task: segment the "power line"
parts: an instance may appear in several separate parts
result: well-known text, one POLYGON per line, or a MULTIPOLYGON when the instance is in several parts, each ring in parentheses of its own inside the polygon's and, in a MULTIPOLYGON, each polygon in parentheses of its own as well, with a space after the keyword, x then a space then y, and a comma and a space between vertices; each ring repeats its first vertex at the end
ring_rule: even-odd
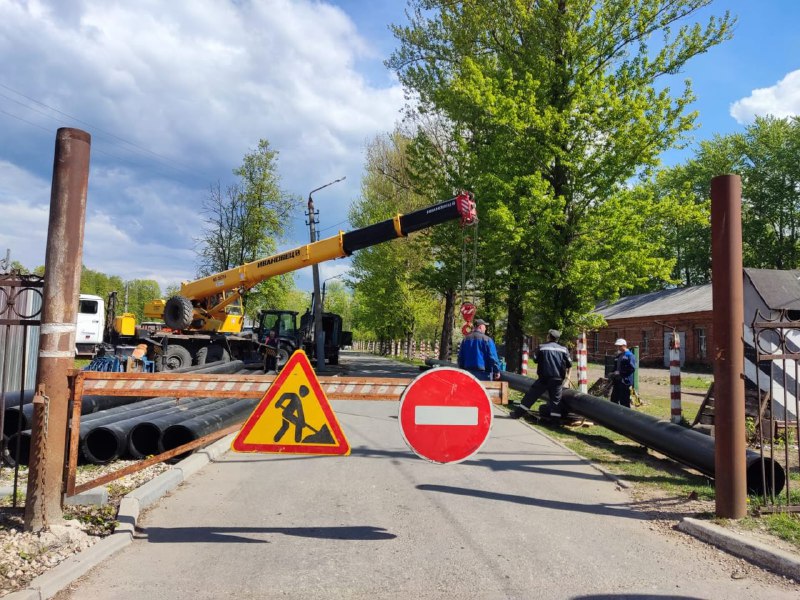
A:
MULTIPOLYGON (((167 157, 107 131, 97 126, 42 102, 4 84, 0 83, 0 87, 20 96, 33 103, 89 127, 95 132, 101 133, 131 148, 126 151, 134 152, 154 158, 171 168, 198 177, 203 177, 198 173, 193 171, 187 166, 177 162, 167 157)), ((33 111, 53 120, 57 120, 54 116, 1 93, 0 96, 18 104, 28 110, 33 111)), ((2 112, 30 125, 49 131, 41 126, 6 112, 2 112)), ((115 155, 104 153, 110 157, 115 155)))

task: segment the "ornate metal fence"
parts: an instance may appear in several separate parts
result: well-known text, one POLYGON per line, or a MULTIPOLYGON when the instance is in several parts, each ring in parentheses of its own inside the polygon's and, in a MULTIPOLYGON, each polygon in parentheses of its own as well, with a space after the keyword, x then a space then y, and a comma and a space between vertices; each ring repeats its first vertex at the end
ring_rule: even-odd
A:
POLYGON ((8 435, 20 424, 5 422, 5 408, 17 405, 21 409, 23 404, 31 401, 35 384, 37 355, 39 340, 39 327, 41 322, 43 278, 35 275, 25 275, 13 271, 0 275, 0 397, 4 401, 0 414, 0 429, 3 433, 0 448, 2 455, 0 470, 10 465, 14 469, 13 476, 12 505, 17 507, 19 479, 19 465, 10 460, 7 445, 8 435))
POLYGON ((750 431, 763 458, 768 458, 772 461, 762 461, 762 466, 778 462, 783 465, 788 475, 784 493, 776 494, 774 488, 766 487, 766 482, 775 480, 766 471, 767 467, 762 467, 762 474, 765 483, 767 511, 800 511, 800 484, 792 476, 797 474, 800 463, 800 425, 797 420, 800 409, 800 368, 800 321, 791 319, 789 311, 774 311, 766 317, 758 310, 749 331, 745 331, 745 373, 747 381, 755 384, 755 395, 758 399, 758 413, 756 418, 749 418, 750 431))

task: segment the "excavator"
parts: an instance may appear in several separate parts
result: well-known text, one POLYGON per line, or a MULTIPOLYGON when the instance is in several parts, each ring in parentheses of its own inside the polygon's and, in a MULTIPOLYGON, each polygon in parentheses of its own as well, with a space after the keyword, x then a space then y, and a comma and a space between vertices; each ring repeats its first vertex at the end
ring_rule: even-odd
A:
MULTIPOLYGON (((182 283, 179 293, 166 300, 158 299, 147 303, 144 308, 145 318, 163 320, 164 325, 156 329, 136 327, 134 315, 128 313, 110 318, 104 348, 99 352, 128 359, 133 355, 154 366, 155 370, 172 370, 190 366, 234 359, 247 360, 263 360, 265 349, 255 333, 243 332, 244 316, 241 302, 245 294, 256 285, 266 279, 326 261, 348 256, 356 251, 419 231, 451 220, 460 219, 462 226, 477 221, 476 207, 472 194, 462 191, 453 198, 408 214, 398 214, 390 219, 348 232, 339 231, 336 235, 266 257, 196 280, 182 283)), ((124 364, 131 365, 133 361, 127 360, 124 364)))

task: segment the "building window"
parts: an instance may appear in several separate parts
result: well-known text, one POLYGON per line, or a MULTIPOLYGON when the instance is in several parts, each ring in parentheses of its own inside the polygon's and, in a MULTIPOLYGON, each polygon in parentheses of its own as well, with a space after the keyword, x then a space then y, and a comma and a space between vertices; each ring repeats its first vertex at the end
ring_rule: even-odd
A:
POLYGON ((707 341, 706 332, 705 328, 696 328, 697 350, 697 358, 701 359, 705 359, 707 356, 707 341))
POLYGON ((642 333, 641 355, 643 356, 649 354, 649 332, 645 329, 642 333))
POLYGON ((593 352, 595 353, 599 353, 600 346, 599 337, 599 332, 595 331, 594 333, 593 331, 593 352))

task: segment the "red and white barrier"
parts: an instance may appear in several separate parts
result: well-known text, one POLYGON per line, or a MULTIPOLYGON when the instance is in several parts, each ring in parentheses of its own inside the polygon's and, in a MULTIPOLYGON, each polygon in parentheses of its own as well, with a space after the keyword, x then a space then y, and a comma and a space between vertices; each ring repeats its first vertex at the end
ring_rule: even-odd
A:
POLYGON ((588 365, 587 354, 587 346, 586 333, 583 331, 577 341, 577 362, 579 391, 584 394, 588 392, 588 374, 587 369, 588 365))
POLYGON ((528 371, 528 364, 529 356, 527 347, 523 347, 521 366, 521 375, 527 375, 528 371))
POLYGON ((680 353, 680 338, 678 332, 674 330, 672 340, 670 346, 670 386, 671 408, 671 422, 676 423, 680 423, 682 418, 681 388, 680 353))

